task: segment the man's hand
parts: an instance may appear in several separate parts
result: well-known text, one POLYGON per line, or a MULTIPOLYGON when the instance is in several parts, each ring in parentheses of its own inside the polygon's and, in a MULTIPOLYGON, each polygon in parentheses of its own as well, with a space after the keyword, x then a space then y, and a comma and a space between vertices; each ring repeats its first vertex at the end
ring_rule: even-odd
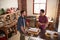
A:
POLYGON ((26 34, 26 32, 23 26, 21 26, 21 29, 24 34, 26 34))
POLYGON ((39 25, 43 25, 43 23, 38 22, 39 25))
POLYGON ((45 27, 48 27, 48 23, 49 25, 48 21, 47 23, 42 23, 38 22, 39 27, 41 25, 45 25, 45 27))

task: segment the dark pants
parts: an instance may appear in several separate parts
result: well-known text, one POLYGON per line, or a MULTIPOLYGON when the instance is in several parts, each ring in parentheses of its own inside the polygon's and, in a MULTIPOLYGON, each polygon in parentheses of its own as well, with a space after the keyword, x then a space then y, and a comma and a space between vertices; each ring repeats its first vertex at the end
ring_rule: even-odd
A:
POLYGON ((25 40, 25 38, 24 34, 20 32, 20 40, 25 40))
POLYGON ((40 27, 41 30, 40 35, 41 38, 45 38, 45 34, 46 30, 40 27))

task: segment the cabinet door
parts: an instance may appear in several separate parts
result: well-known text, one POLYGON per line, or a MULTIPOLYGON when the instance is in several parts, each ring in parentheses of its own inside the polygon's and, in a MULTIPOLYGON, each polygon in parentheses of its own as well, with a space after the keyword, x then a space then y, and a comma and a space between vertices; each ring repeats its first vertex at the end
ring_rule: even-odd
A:
POLYGON ((22 5, 22 9, 27 10, 27 0, 21 0, 22 5))
POLYGON ((22 8, 21 0, 18 0, 18 9, 21 10, 22 8))
POLYGON ((27 10, 27 0, 18 0, 18 9, 21 10, 27 10))

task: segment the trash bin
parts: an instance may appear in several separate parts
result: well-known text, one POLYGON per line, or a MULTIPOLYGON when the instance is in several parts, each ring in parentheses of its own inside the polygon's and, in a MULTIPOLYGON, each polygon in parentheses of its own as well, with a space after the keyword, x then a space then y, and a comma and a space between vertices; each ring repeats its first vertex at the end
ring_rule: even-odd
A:
POLYGON ((7 38, 4 31, 0 30, 0 40, 7 40, 7 38))

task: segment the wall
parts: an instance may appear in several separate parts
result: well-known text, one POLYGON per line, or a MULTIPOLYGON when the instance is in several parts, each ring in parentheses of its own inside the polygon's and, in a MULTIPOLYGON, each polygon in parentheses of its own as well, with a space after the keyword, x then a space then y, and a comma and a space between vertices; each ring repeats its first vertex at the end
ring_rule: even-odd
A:
POLYGON ((29 16, 33 16, 33 0, 27 0, 27 15, 29 16))
MULTIPOLYGON (((48 17, 54 17, 52 18, 56 19, 57 12, 57 8, 58 0, 47 0, 47 13, 46 13, 48 17)), ((33 13, 33 0, 27 0, 27 12, 28 16, 34 16, 33 13)))
POLYGON ((58 28, 58 32, 60 32, 60 15, 59 17, 59 23, 58 28))
MULTIPOLYGON (((54 17, 52 18, 56 19, 57 11, 57 5, 58 7, 57 3, 58 5, 58 0, 47 0, 47 13, 46 13, 48 17, 54 17)), ((12 7, 16 7, 17 8, 18 7, 18 3, 17 0, 0 0, 0 8, 4 8, 4 9, 12 7)), ((34 15, 33 14, 33 0, 27 0, 27 15, 30 16, 36 16, 34 15)))
POLYGON ((58 0, 47 0, 47 16, 52 17, 55 19, 56 19, 57 15, 58 4, 58 0))
POLYGON ((18 1, 16 0, 0 0, 0 8, 4 8, 4 9, 12 7, 18 8, 18 1))
POLYGON ((58 32, 60 32, 60 0, 59 0, 58 9, 57 21, 57 26, 58 24, 57 29, 58 27, 58 32))

